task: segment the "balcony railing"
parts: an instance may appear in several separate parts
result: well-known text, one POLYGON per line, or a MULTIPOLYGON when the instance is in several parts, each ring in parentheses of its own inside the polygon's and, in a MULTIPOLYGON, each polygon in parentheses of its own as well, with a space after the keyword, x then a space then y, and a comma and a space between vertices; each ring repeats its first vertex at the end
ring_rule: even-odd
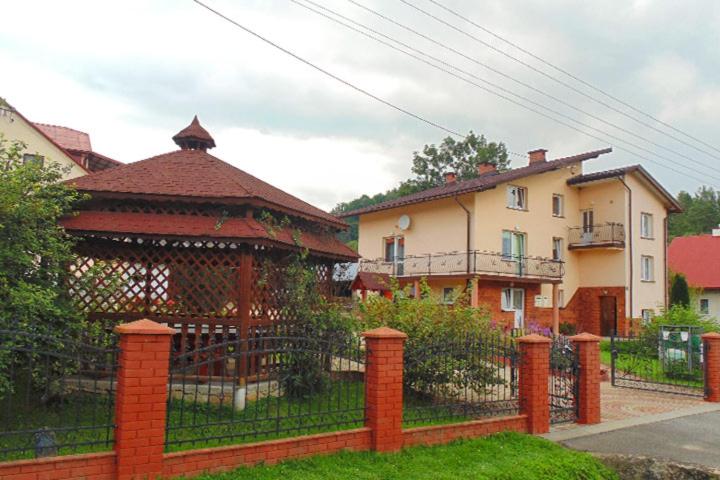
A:
POLYGON ((505 255, 498 253, 478 251, 460 252, 438 253, 407 256, 389 262, 384 259, 368 260, 364 259, 360 261, 360 270, 373 273, 386 274, 399 277, 471 274, 491 275, 501 277, 511 277, 556 280, 561 279, 564 273, 563 262, 547 258, 537 257, 505 255))
POLYGON ((600 225, 592 225, 570 228, 568 239, 568 247, 572 249, 603 247, 611 247, 620 248, 624 247, 625 241, 625 229, 623 224, 619 223, 608 223, 600 225))

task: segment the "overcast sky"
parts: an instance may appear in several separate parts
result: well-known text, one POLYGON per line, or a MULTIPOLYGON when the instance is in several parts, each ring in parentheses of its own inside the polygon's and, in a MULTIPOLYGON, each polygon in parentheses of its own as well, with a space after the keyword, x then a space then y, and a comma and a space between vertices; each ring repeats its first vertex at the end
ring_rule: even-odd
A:
MULTIPOLYGON (((127 163, 175 149, 170 137, 197 115, 219 145, 210 153, 327 210, 338 202, 386 190, 409 176, 411 153, 448 135, 368 98, 302 64, 217 17, 190 0, 109 2, 69 0, 61 2, 23 0, 3 3, 0 36, 0 95, 33 121, 63 125, 89 132, 94 150, 127 163)), ((666 0, 437 0, 469 18, 672 126, 711 145, 704 145, 608 99, 444 11, 427 0, 406 0, 470 34, 648 124, 642 125, 515 62, 397 0, 356 0, 464 54, 459 56, 383 20, 345 0, 313 0, 474 75, 655 153, 635 150, 655 163, 619 149, 585 165, 591 171, 640 162, 674 193, 698 188, 700 181, 661 166, 668 165, 720 188, 720 138, 720 1, 666 0), (572 105, 582 113, 478 65, 482 63, 572 105), (602 123, 598 117, 674 151, 668 151, 602 123), (698 172, 689 172, 680 165, 689 165, 698 172)), ((206 0, 209 5, 326 69, 391 102, 458 132, 474 131, 503 142, 515 153, 545 147, 553 158, 613 145, 630 147, 595 131, 593 139, 430 67, 315 14, 288 0, 206 0)), ((513 166, 523 166, 526 160, 513 156, 513 166)))

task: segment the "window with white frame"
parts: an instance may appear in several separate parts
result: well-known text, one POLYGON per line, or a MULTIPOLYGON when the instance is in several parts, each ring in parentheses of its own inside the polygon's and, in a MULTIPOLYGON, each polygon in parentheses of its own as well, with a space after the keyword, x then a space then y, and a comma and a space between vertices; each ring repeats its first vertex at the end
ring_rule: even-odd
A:
POLYGON ((509 185, 507 188, 507 207, 509 208, 521 210, 527 210, 527 188, 523 187, 509 185))
POLYGON ((647 323, 651 322, 652 319, 654 315, 654 311, 651 309, 642 309, 641 314, 643 322, 643 323, 647 324, 647 323))
POLYGON ((704 315, 709 315, 710 311, 710 303, 709 299, 705 298, 701 298, 700 301, 700 313, 704 315))
POLYGON ((641 230, 641 237, 643 238, 650 239, 654 238, 653 229, 653 215, 648 213, 641 213, 641 220, 640 224, 641 230))
POLYGON ((453 304, 454 302, 455 295, 454 294, 454 288, 452 287, 447 287, 443 288, 443 303, 448 304, 453 304))
POLYGON ((641 258, 641 281, 654 281, 654 259, 652 256, 642 255, 641 258))
POLYGON ((564 197, 559 194, 553 194, 552 201, 552 215, 556 217, 564 217, 564 197))
POLYGON ((552 248, 553 260, 563 261, 564 257, 564 243, 563 238, 557 237, 553 238, 552 248))
POLYGON ((522 311, 524 308, 524 290, 516 288, 503 288, 501 294, 501 309, 504 311, 522 311))
POLYGON ((516 261, 522 259, 525 255, 526 237, 524 233, 515 232, 513 231, 505 230, 502 234, 502 251, 503 259, 516 261))

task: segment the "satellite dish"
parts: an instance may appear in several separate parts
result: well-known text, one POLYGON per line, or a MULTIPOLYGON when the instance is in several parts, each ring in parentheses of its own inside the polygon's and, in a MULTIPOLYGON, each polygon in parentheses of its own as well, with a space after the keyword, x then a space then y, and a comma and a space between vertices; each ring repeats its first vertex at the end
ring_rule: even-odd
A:
POLYGON ((399 229, 404 231, 405 230, 409 229, 411 224, 411 220, 409 216, 407 215, 403 215, 399 217, 398 221, 398 225, 399 229))

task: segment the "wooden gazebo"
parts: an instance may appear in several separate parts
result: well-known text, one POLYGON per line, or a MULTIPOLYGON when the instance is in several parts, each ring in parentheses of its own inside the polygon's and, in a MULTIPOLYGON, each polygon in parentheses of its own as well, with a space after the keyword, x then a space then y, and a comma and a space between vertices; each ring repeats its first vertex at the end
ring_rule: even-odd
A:
POLYGON ((63 220, 64 229, 77 238, 78 262, 71 266, 70 293, 90 318, 110 325, 141 318, 150 318, 177 328, 180 333, 175 346, 182 352, 210 345, 230 336, 244 338, 261 335, 271 327, 290 320, 303 321, 281 305, 285 263, 290 253, 306 248, 320 283, 330 290, 333 263, 357 260, 357 255, 334 236, 347 226, 341 220, 207 153, 216 143, 195 117, 190 125, 172 138, 181 149, 72 180, 76 188, 91 195, 77 215, 63 220))

